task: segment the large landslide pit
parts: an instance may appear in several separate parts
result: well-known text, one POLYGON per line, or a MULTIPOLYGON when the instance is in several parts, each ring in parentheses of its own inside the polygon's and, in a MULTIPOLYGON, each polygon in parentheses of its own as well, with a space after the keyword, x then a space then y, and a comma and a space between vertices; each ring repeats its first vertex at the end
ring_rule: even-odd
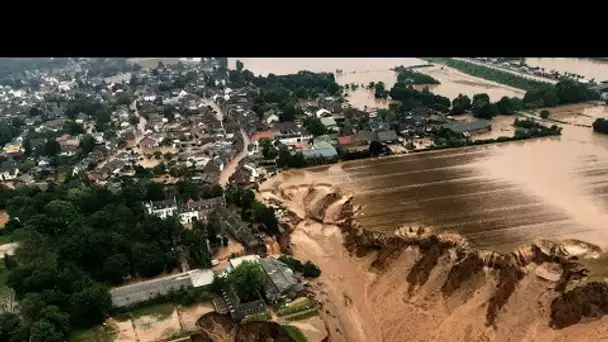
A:
POLYGON ((192 337, 192 341, 197 342, 295 342, 279 324, 271 322, 252 322, 244 324, 239 324, 235 323, 227 316, 216 313, 210 313, 201 317, 197 322, 200 332, 192 337))
POLYGON ((464 238, 454 233, 435 233, 427 229, 404 227, 389 235, 368 231, 359 226, 353 216, 356 211, 351 202, 352 198, 327 184, 283 186, 260 193, 265 200, 280 201, 289 213, 284 217, 289 233, 281 242, 282 248, 303 260, 310 260, 321 268, 322 276, 308 285, 321 307, 321 315, 327 325, 330 341, 360 342, 443 341, 595 341, 608 336, 608 286, 603 282, 586 283, 566 292, 566 285, 585 275, 577 261, 587 257, 581 250, 597 255, 598 247, 578 241, 555 242, 543 240, 521 247, 509 254, 501 254, 493 251, 472 249, 464 238))

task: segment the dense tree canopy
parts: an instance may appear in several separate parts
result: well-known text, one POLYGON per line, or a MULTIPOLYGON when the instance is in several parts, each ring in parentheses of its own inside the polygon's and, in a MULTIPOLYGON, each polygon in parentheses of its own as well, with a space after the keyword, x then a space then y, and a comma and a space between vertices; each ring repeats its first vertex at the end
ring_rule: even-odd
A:
MULTIPOLYGON (((116 195, 106 189, 76 182, 52 187, 47 192, 26 188, 11 190, 3 188, 0 192, 0 204, 13 219, 19 219, 20 224, 14 228, 21 244, 15 256, 10 258, 10 268, 7 283, 15 292, 32 340, 36 340, 42 334, 64 340, 70 326, 85 327, 102 322, 111 308, 110 297, 105 284, 121 284, 128 275, 154 276, 166 270, 174 268, 178 263, 177 253, 183 228, 177 220, 165 220, 145 214, 142 205, 142 201, 164 198, 170 193, 184 196, 188 190, 175 186, 170 189, 159 188, 155 185, 133 184, 127 186, 116 195)), ((5 324, 0 325, 0 334, 12 334, 5 331, 14 325, 7 315, 5 324)), ((201 195, 201 190, 188 195, 201 195)), ((208 266, 208 263, 199 262, 200 266, 208 266)))
POLYGON ((257 262, 245 261, 229 273, 228 280, 231 283, 242 302, 250 302, 259 299, 263 288, 263 281, 264 277, 262 268, 257 262))

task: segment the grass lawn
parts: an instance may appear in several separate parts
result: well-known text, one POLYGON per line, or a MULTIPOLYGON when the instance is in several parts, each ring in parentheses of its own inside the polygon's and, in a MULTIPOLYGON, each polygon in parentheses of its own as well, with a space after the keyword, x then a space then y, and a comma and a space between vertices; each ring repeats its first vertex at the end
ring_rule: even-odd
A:
POLYGON ((0 237, 0 245, 7 244, 13 242, 12 240, 12 236, 11 235, 1 234, 0 237))
POLYGON ((286 325, 282 325, 281 327, 288 333, 290 337, 294 339, 294 341, 299 342, 306 342, 308 341, 306 337, 297 327, 286 325))
POLYGON ((271 315, 266 310, 262 312, 246 316, 242 321, 242 323, 245 323, 257 321, 267 321, 271 319, 271 315))
POLYGON ((99 325, 101 326, 96 326, 90 329, 84 330, 73 330, 68 338, 68 342, 109 342, 113 341, 116 334, 116 332, 114 328, 110 326, 103 326, 99 325))
POLYGON ((5 264, 3 260, 1 260, 0 263, 0 288, 2 288, 6 287, 8 272, 5 266, 5 264))
POLYGON ((315 308, 316 308, 315 302, 308 298, 305 298, 307 299, 303 301, 289 306, 285 306, 277 310, 276 313, 277 316, 283 316, 292 314, 303 311, 309 310, 315 308))
POLYGON ((134 310, 123 313, 113 315, 113 318, 122 321, 129 319, 136 319, 143 316, 152 316, 156 317, 160 319, 171 316, 175 309, 175 305, 171 303, 152 305, 134 309, 134 310))
POLYGON ((313 310, 308 311, 297 314, 294 315, 287 318, 287 320, 292 321, 297 321, 307 319, 311 317, 317 316, 319 313, 317 309, 313 309, 313 310))

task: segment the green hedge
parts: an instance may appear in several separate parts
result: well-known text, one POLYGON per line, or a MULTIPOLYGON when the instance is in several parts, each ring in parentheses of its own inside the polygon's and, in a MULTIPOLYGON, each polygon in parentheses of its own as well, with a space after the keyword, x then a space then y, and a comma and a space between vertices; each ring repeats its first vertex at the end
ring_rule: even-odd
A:
POLYGON ((271 315, 266 311, 246 316, 241 322, 242 323, 255 322, 260 322, 267 321, 271 319, 271 315))
POLYGON ((306 342, 308 341, 306 337, 297 327, 286 325, 284 325, 280 326, 284 329, 295 342, 306 342))
POLYGON ((317 309, 305 312, 303 312, 303 313, 288 317, 287 320, 290 321, 297 321, 306 319, 319 315, 319 313, 317 309))
POLYGON ((307 298, 306 299, 306 300, 302 302, 295 304, 291 306, 280 308, 280 309, 276 311, 277 316, 284 316, 292 314, 299 312, 309 310, 317 307, 316 306, 315 303, 311 300, 307 298))

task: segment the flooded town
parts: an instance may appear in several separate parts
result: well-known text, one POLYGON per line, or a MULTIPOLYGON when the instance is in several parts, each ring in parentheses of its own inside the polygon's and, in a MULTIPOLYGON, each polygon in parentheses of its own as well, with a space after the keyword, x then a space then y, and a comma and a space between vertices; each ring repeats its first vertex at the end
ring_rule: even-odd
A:
POLYGON ((589 58, 203 58, 43 58, 0 59, 0 182, 0 275, 0 339, 10 341, 124 341, 153 342, 194 341, 358 342, 453 341, 597 341, 608 338, 608 200, 608 61, 589 58))

